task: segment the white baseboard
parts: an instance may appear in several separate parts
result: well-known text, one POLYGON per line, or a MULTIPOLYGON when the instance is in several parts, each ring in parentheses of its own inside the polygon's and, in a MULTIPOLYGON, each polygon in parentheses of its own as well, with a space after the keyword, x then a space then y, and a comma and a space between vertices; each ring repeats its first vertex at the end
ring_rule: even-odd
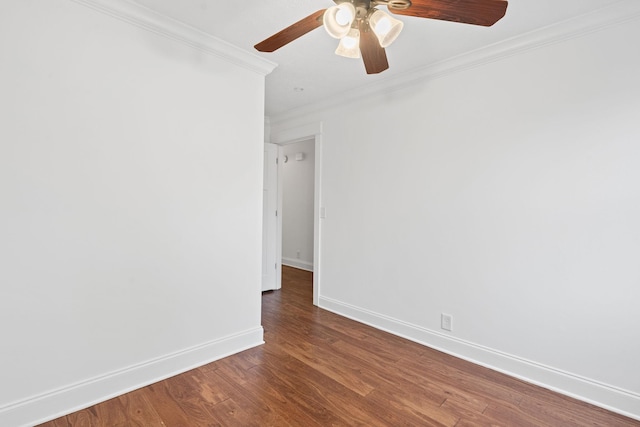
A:
POLYGON ((0 426, 31 426, 48 421, 162 380, 247 349, 263 344, 263 327, 258 327, 253 329, 190 348, 96 377, 50 392, 35 396, 0 408, 0 426))
POLYGON ((319 297, 320 307, 354 320, 471 362, 528 382, 589 403, 640 421, 640 394, 625 390, 567 372, 449 336, 445 334, 415 325, 326 297, 319 297))
POLYGON ((294 259, 290 258, 282 257, 282 264, 288 266, 308 271, 313 272, 314 267, 312 262, 305 261, 298 259, 294 259))

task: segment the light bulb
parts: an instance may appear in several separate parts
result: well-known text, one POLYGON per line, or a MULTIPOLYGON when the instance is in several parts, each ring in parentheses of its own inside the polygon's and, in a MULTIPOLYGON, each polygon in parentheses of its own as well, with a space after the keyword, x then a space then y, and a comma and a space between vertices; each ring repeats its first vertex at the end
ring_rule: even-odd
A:
POLYGON ((336 22, 341 26, 347 25, 351 25, 351 24, 353 20, 353 14, 351 10, 347 7, 339 7, 335 17, 336 22))
POLYGON ((381 10, 374 9, 369 18, 369 24, 379 41, 381 47, 387 47, 398 37, 403 27, 403 23, 400 21, 390 16, 381 10))
POLYGON ((357 39, 355 37, 345 36, 342 40, 342 42, 345 48, 350 49, 354 48, 358 43, 357 39))
POLYGON ((385 16, 377 22, 374 28, 374 32, 381 35, 385 35, 390 31, 391 27, 391 23, 389 19, 385 16))
POLYGON ((345 2, 332 6, 326 10, 323 16, 323 25, 328 34, 335 38, 339 39, 345 36, 349 31, 356 15, 356 11, 354 5, 349 2, 345 2))
POLYGON ((360 58, 360 51, 359 47, 360 37, 360 33, 358 29, 353 28, 349 30, 348 34, 341 39, 338 47, 335 52, 336 54, 344 57, 353 58, 360 58))

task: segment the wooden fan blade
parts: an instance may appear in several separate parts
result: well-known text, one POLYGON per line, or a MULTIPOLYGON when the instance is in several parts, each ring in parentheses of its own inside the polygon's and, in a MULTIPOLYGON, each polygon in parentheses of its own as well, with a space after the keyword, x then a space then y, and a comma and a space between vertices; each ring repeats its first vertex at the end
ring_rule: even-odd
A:
POLYGON ((272 52, 289 43, 307 33, 322 25, 322 18, 326 9, 322 9, 317 11, 266 39, 254 46, 258 51, 265 52, 272 52))
POLYGON ((361 22, 360 27, 360 50, 367 74, 377 74, 389 68, 385 50, 380 45, 377 37, 369 28, 368 24, 361 22))
POLYGON ((406 9, 395 9, 391 6, 387 9, 395 14, 442 20, 465 23, 484 26, 491 26, 504 16, 508 5, 508 1, 502 0, 411 0, 411 6, 406 9))

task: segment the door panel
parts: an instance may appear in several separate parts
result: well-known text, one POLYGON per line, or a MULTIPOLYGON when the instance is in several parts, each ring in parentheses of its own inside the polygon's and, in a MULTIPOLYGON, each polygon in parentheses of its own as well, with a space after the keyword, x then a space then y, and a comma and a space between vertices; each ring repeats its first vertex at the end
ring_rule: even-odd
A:
POLYGON ((278 185, 278 167, 277 163, 278 145, 265 142, 264 155, 263 201, 263 248, 262 283, 262 291, 275 289, 279 289, 280 285, 277 280, 277 246, 277 209, 278 199, 277 195, 278 185))

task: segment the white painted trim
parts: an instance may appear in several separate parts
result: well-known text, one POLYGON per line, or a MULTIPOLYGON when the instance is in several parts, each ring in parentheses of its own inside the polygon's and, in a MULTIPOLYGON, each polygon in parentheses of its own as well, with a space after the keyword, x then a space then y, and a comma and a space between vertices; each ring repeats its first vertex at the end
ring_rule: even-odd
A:
MULTIPOLYGON (((322 122, 313 122, 306 124, 281 130, 271 135, 271 142, 281 145, 291 144, 312 138, 322 133, 322 122)), ((273 123, 271 119, 269 123, 273 123)))
POLYGON ((220 39, 186 24, 156 12, 146 7, 128 0, 70 0, 140 28, 168 38, 206 53, 215 56, 263 75, 267 75, 278 65, 253 53, 248 52, 220 39))
POLYGON ((318 131, 315 135, 315 146, 314 185, 314 261, 313 288, 313 304, 318 307, 319 303, 321 284, 321 276, 322 232, 322 225, 320 212, 325 209, 322 199, 322 166, 323 162, 322 129, 322 122, 320 122, 318 131))
POLYGON ((271 124, 270 119, 267 115, 264 118, 264 142, 266 143, 270 143, 271 141, 271 124))
POLYGON ((640 394, 622 389, 574 374, 457 338, 445 333, 425 328, 333 299, 321 296, 319 306, 324 309, 437 350, 525 381, 592 404, 634 419, 640 420, 640 394))
POLYGON ((284 265, 288 266, 307 271, 313 272, 314 270, 314 266, 312 262, 305 261, 303 260, 290 258, 286 257, 282 257, 282 265, 284 265))
POLYGON ((263 344, 263 327, 258 327, 237 334, 199 345, 102 375, 7 405, 0 408, 0 426, 27 426, 39 424, 79 410, 203 365, 253 347, 263 344))
POLYGON ((397 91, 422 81, 437 79, 462 71, 500 60, 548 45, 555 44, 640 18, 640 0, 621 0, 594 11, 581 15, 490 45, 423 67, 396 76, 378 80, 363 87, 359 87, 343 92, 340 97, 333 97, 311 104, 294 108, 271 117, 272 125, 303 117, 311 113, 325 110, 338 106, 342 106, 378 95, 397 91))

